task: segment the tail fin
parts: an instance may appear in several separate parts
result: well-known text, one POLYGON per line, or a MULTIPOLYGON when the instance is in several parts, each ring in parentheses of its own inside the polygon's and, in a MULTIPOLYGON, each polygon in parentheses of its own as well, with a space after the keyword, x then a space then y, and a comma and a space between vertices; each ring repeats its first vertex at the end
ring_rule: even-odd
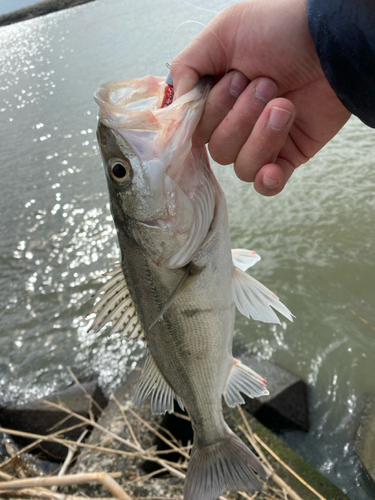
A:
POLYGON ((262 490, 262 484, 255 473, 265 479, 267 475, 261 463, 243 442, 243 441, 228 429, 230 433, 228 437, 216 444, 205 447, 200 449, 194 445, 192 451, 185 481, 184 492, 184 500, 217 500, 220 495, 228 490, 235 491, 244 491, 251 494, 256 490, 262 490))

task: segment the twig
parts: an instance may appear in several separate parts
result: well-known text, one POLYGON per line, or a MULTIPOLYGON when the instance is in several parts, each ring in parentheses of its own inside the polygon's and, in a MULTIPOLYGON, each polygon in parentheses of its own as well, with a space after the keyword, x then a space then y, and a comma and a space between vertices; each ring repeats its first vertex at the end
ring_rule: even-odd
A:
POLYGON ((22 466, 24 463, 23 456, 22 458, 18 455, 17 450, 13 445, 10 439, 9 437, 9 439, 5 439, 4 438, 3 443, 8 454, 12 459, 18 459, 15 463, 15 470, 17 475, 21 478, 26 478, 27 476, 22 466))
POLYGON ((0 478, 6 480, 11 480, 15 478, 9 474, 5 473, 0 471, 0 478))
POLYGON ((182 414, 177 412, 175 412, 174 415, 175 417, 191 422, 191 420, 189 416, 187 415, 182 414))
MULTIPOLYGON (((11 457, 0 464, 0 469, 6 466, 11 463, 19 456, 26 452, 30 451, 44 441, 48 441, 46 438, 45 440, 43 435, 36 439, 35 435, 15 434, 13 430, 9 430, 8 434, 19 435, 24 437, 28 437, 36 440, 18 451, 16 457, 11 457)), ((51 437, 71 431, 83 426, 83 422, 67 428, 62 429, 50 435, 51 437)), ((5 432, 5 429, 2 431, 5 432)), ((18 431, 21 432, 23 431, 18 431)))
POLYGON ((170 431, 166 428, 160 425, 158 425, 158 428, 162 431, 166 433, 170 438, 172 442, 173 442, 179 447, 181 447, 181 444, 170 431))
POLYGON ((131 409, 129 407, 129 410, 132 414, 135 417, 141 422, 152 432, 157 436, 175 451, 179 453, 186 458, 189 458, 189 454, 183 451, 182 448, 176 446, 167 438, 160 433, 149 424, 139 415, 131 409))
MULTIPOLYGON (((66 472, 78 448, 77 444, 76 446, 69 447, 68 453, 60 470, 57 476, 63 476, 66 472)), ((82 441, 88 432, 88 431, 89 430, 85 429, 78 438, 77 443, 78 444, 82 441)), ((51 489, 53 491, 57 491, 58 486, 54 485, 51 489)))
POLYGON ((87 423, 87 424, 97 428, 106 434, 110 435, 110 436, 131 448, 137 451, 144 451, 140 447, 134 444, 130 441, 117 435, 101 426, 101 425, 79 414, 74 412, 65 406, 59 405, 50 401, 45 401, 46 404, 64 411, 69 414, 74 416, 82 421, 87 423))
MULTIPOLYGON (((0 491, 0 498, 24 498, 28 500, 36 499, 47 500, 75 500, 84 499, 81 497, 56 493, 48 490, 44 490, 28 489, 29 488, 16 491, 18 490, 10 490, 0 491)), ((106 500, 97 498, 94 500, 106 500)), ((105 499, 108 500, 114 500, 113 499, 105 499)))
MULTIPOLYGON (((123 473, 119 472, 114 473, 99 472, 95 473, 73 474, 70 475, 58 476, 41 477, 17 480, 9 481, 0 484, 0 491, 13 490, 20 490, 27 488, 38 486, 65 486, 90 483, 93 482, 100 482, 119 500, 132 500, 122 488, 115 480, 114 477, 121 477, 123 473)), ((55 492, 50 492, 50 497, 46 496, 47 492, 39 490, 39 495, 45 495, 38 498, 64 498, 64 496, 56 494, 55 492)))
POLYGON ((239 495, 248 500, 252 500, 255 499, 258 493, 259 492, 255 492, 251 497, 246 493, 241 491, 238 491, 239 495))
MULTIPOLYGON (((160 455, 165 455, 175 453, 175 450, 171 449, 167 449, 169 450, 157 450, 157 454, 160 455)), ((191 450, 192 449, 192 445, 189 445, 185 446, 180 446, 180 448, 179 449, 187 452, 191 450)), ((190 458, 188 454, 186 458, 190 458)))
MULTIPOLYGON (((0 498, 17 498, 15 499, 25 498, 28 500, 36 499, 47 500, 85 500, 88 498, 85 496, 81 496, 65 494, 57 493, 51 491, 47 489, 30 489, 26 488, 21 490, 8 490, 0 491, 0 498)), ((95 497, 95 500, 113 500, 113 496, 109 497, 95 497)))
POLYGON ((62 425, 70 419, 71 419, 71 417, 70 415, 66 415, 66 416, 47 429, 47 433, 48 432, 52 433, 55 429, 62 425))
POLYGON ((130 484, 141 481, 145 481, 156 475, 166 471, 168 470, 166 468, 162 468, 154 471, 148 474, 141 476, 139 476, 133 480, 127 482, 129 483, 126 484, 130 484))
POLYGON ((103 411, 103 409, 94 399, 88 392, 85 388, 79 381, 69 366, 67 367, 70 375, 78 386, 79 386, 92 403, 93 404, 95 405, 97 409, 101 412, 103 411))
MULTIPOLYGON (((74 412, 63 406, 60 406, 54 403, 47 401, 45 402, 51 406, 56 407, 68 413, 73 415, 79 419, 88 423, 99 429, 103 432, 111 436, 116 440, 144 454, 145 452, 142 448, 132 443, 128 440, 121 437, 106 429, 99 424, 91 421, 85 417, 74 412)), ((150 456, 145 457, 148 459, 155 462, 159 464, 168 469, 169 472, 174 475, 181 478, 185 478, 185 474, 168 464, 168 462, 157 457, 150 456)))
POLYGON ((349 309, 350 312, 365 324, 371 328, 371 329, 375 331, 375 327, 369 323, 366 319, 357 314, 353 309, 349 309))
MULTIPOLYGON (((29 438, 32 439, 36 439, 40 441, 55 442, 63 445, 69 448, 76 445, 79 447, 86 448, 97 451, 105 453, 119 454, 125 456, 135 456, 138 454, 136 452, 132 452, 104 447, 97 445, 93 445, 86 443, 78 443, 74 441, 66 439, 60 438, 56 438, 49 436, 45 436, 37 434, 24 432, 11 429, 4 428, 0 428, 0 432, 5 432, 12 435, 29 438)), ((139 456, 142 456, 143 451, 139 453, 139 456)))
MULTIPOLYGON (((102 482, 102 477, 108 473, 98 472, 95 473, 71 474, 59 477, 55 476, 39 477, 15 480, 3 482, 0 483, 0 490, 30 488, 28 487, 42 486, 47 487, 56 485, 57 486, 66 486, 78 484, 84 484, 98 481, 102 482)), ((114 478, 122 477, 122 472, 116 472, 107 474, 114 478)))
POLYGON ((127 418, 124 410, 123 407, 117 399, 114 394, 112 390, 111 393, 113 399, 117 405, 128 428, 132 438, 137 446, 141 447, 141 446, 135 435, 134 431, 127 418))
POLYGON ((113 478, 111 475, 104 473, 101 480, 102 484, 107 487, 108 490, 119 500, 132 500, 131 498, 113 478))
MULTIPOLYGON (((244 433, 253 447, 259 456, 262 460, 264 465, 272 472, 273 468, 267 459, 258 445, 254 437, 253 431, 251 429, 248 421, 245 416, 244 412, 240 406, 237 406, 239 412, 245 425, 248 434, 244 433)), ((245 431, 240 427, 243 433, 245 431)))
MULTIPOLYGON (((260 449, 256 441, 256 435, 252 431, 242 409, 238 405, 238 409, 248 431, 249 432, 244 434, 248 436, 249 441, 262 459, 264 463, 269 479, 272 479, 279 487, 287 492, 289 496, 292 500, 303 500, 275 471, 260 449)), ((244 429, 239 426, 243 433, 244 429)))

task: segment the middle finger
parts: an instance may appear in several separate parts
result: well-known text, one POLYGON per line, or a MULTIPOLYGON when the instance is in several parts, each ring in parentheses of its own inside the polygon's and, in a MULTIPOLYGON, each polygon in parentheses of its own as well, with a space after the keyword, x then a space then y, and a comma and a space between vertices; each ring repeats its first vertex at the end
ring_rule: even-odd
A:
POLYGON ((265 107, 267 103, 275 97, 277 93, 277 89, 276 85, 272 80, 262 77, 252 81, 238 98, 233 107, 214 131, 209 142, 209 150, 214 160, 223 165, 234 163, 239 153, 252 131, 254 126, 265 107))

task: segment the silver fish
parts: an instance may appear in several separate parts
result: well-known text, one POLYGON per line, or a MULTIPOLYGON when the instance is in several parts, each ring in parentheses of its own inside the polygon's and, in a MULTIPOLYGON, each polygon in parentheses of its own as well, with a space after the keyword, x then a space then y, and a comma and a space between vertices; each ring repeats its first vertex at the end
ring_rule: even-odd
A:
POLYGON ((121 251, 121 266, 110 273, 112 277, 99 292, 106 292, 93 309, 97 316, 92 326, 99 328, 111 320, 114 332, 121 332, 128 338, 145 340, 148 350, 148 358, 135 394, 135 403, 140 406, 149 394, 153 413, 173 412, 174 398, 190 415, 194 432, 194 442, 184 488, 184 500, 214 500, 226 490, 243 490, 250 493, 263 487, 258 477, 267 477, 263 466, 248 448, 230 429, 223 418, 222 396, 231 407, 244 402, 242 393, 254 398, 268 393, 263 378, 232 357, 232 344, 236 304, 242 314, 263 321, 280 322, 272 307, 291 320, 292 315, 273 293, 244 272, 260 259, 255 252, 231 249, 225 196, 210 168, 206 148, 192 145, 192 135, 199 121, 212 82, 205 78, 192 91, 176 100, 168 107, 160 109, 166 79, 149 76, 141 79, 115 82, 101 86, 94 96, 100 107, 98 138, 108 184, 111 208, 121 251))

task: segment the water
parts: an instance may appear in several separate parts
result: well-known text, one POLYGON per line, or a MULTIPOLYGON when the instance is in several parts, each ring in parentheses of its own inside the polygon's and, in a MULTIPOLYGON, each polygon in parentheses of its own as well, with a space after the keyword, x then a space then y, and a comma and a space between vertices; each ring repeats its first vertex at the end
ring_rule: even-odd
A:
MULTIPOLYGON (((93 91, 104 81, 142 76, 146 74, 166 75, 165 65, 201 30, 201 25, 189 23, 174 29, 191 18, 206 24, 214 15, 185 2, 100 0, 88 4, 0 29, 0 141, 1 147, 0 216, 0 401, 25 400, 46 394, 70 382, 67 365, 80 377, 98 371, 103 388, 115 388, 142 353, 141 348, 107 332, 87 333, 87 316, 92 306, 91 294, 98 289, 103 273, 118 259, 119 253, 108 204, 107 189, 95 138, 97 107, 92 98, 93 91)), ((231 167, 213 167, 227 194, 233 246, 254 249, 263 257, 251 274, 275 291, 296 316, 295 322, 275 326, 253 323, 238 316, 235 340, 303 377, 310 384, 311 432, 306 435, 292 433, 285 436, 289 443, 355 500, 374 499, 375 493, 355 456, 354 439, 365 396, 374 392, 375 331, 355 315, 375 325, 373 276, 375 251, 373 243, 375 171, 374 167, 375 132, 352 118, 338 136, 314 159, 296 173, 283 194, 271 199, 263 198, 235 177, 231 167)), ((224 2, 204 1, 205 9, 218 11, 225 6, 224 2)))

